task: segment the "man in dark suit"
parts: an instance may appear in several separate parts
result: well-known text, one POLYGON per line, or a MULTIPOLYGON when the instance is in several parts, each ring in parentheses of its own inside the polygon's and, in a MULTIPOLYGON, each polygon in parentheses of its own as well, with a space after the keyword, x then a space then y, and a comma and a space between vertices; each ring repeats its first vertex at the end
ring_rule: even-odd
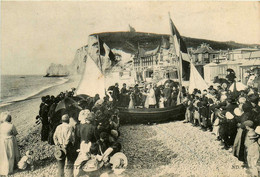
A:
POLYGON ((171 100, 172 102, 171 97, 172 90, 169 86, 169 83, 167 83, 166 82, 165 87, 163 91, 164 96, 165 100, 165 107, 167 107, 171 106, 171 100))
POLYGON ((119 99, 120 95, 119 92, 118 83, 116 83, 114 88, 113 89, 113 95, 112 96, 113 100, 113 104, 116 105, 118 104, 119 99))

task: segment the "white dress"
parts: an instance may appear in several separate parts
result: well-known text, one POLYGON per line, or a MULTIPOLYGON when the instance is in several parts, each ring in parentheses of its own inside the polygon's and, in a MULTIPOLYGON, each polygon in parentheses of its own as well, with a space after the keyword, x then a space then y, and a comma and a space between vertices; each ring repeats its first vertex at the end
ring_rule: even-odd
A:
POLYGON ((0 175, 8 175, 13 173, 14 165, 14 164, 18 163, 20 159, 20 155, 16 138, 17 132, 15 127, 12 123, 6 122, 4 122, 0 124, 0 158, 1 156, 0 165, 0 175))
POLYGON ((153 88, 149 89, 147 93, 144 95, 146 95, 145 108, 149 108, 149 105, 156 105, 156 103, 155 92, 153 88))

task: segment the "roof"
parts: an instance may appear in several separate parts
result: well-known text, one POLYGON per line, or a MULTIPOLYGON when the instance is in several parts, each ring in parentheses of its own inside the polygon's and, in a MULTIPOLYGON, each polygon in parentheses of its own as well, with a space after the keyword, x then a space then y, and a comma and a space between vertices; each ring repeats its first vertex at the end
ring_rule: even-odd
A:
POLYGON ((160 48, 160 46, 158 46, 154 49, 149 51, 146 51, 142 48, 139 49, 139 56, 142 57, 152 56, 157 54, 160 48))
POLYGON ((243 56, 244 59, 249 59, 260 58, 260 49, 259 51, 251 52, 244 53, 243 56))
POLYGON ((219 63, 219 65, 237 65, 241 64, 245 62, 244 60, 236 60, 234 61, 229 60, 219 63))
POLYGON ((209 64, 204 65, 204 67, 216 66, 217 64, 213 62, 211 63, 207 63, 209 64))
POLYGON ((260 49, 252 48, 238 48, 240 49, 235 49, 232 51, 256 51, 260 49))
POLYGON ((260 66, 260 59, 251 59, 253 60, 248 60, 241 65, 242 66, 257 66, 255 65, 260 66))
POLYGON ((199 47, 201 48, 199 48, 193 53, 197 54, 201 54, 202 52, 202 54, 207 53, 219 53, 215 51, 208 45, 204 44, 203 44, 199 47))

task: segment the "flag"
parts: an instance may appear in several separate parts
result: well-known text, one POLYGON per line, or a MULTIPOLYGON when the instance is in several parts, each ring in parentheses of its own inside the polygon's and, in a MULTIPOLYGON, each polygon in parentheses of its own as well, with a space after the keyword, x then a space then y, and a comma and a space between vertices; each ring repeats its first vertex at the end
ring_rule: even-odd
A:
POLYGON ((193 64, 192 63, 190 64, 191 68, 190 80, 189 83, 190 81, 189 86, 189 92, 190 94, 194 92, 192 91, 196 88, 202 91, 205 89, 208 89, 208 86, 204 79, 203 79, 193 64))
POLYGON ((173 42, 176 54, 179 58, 180 56, 182 60, 181 66, 182 64, 182 78, 184 78, 184 80, 188 80, 189 79, 190 71, 190 62, 186 45, 180 34, 172 21, 170 17, 170 20, 171 30, 173 38, 173 42))
POLYGON ((112 65, 113 67, 117 62, 116 58, 114 54, 109 47, 104 41, 102 41, 98 35, 90 35, 88 39, 88 46, 89 46, 87 50, 88 55, 90 56, 100 69, 103 72, 110 69, 112 65))

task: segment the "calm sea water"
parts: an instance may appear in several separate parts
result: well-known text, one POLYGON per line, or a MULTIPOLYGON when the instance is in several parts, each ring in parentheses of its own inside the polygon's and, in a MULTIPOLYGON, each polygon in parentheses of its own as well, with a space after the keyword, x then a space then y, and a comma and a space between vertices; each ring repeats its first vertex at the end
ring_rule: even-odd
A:
POLYGON ((63 83, 67 81, 67 79, 61 78, 57 78, 45 77, 38 75, 2 75, 1 78, 0 102, 0 106, 3 105, 9 104, 15 101, 19 101, 30 97, 35 95, 44 90, 50 87, 63 83))

